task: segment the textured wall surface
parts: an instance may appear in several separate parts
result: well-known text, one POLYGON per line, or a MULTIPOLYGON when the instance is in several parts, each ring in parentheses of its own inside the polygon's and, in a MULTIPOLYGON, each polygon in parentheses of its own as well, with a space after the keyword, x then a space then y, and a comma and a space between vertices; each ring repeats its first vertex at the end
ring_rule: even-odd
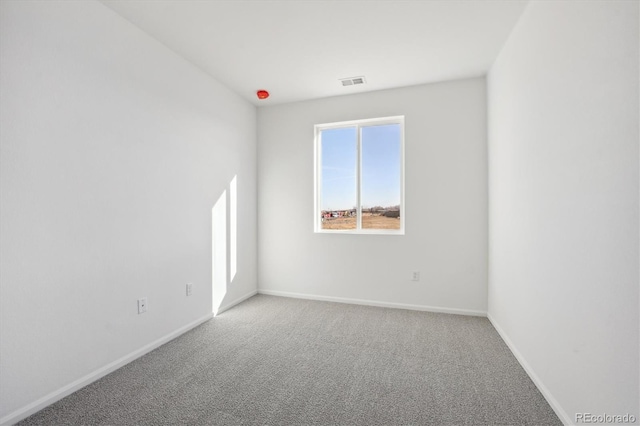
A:
POLYGON ((256 290, 256 111, 254 107, 96 1, 2 1, 0 26, 1 206, 0 420, 1 419, 212 312, 212 206, 237 175, 238 201, 238 273, 226 292, 229 301, 256 290), (148 313, 137 315, 137 298, 148 297, 148 313), (193 296, 186 297, 185 285, 193 283, 193 296))
POLYGON ((639 385, 638 246, 639 135, 638 2, 585 1, 577 2, 531 2, 488 75, 489 118, 489 266, 489 315, 505 334, 563 412, 564 421, 576 422, 576 413, 635 415, 638 420, 639 385))
POLYGON ((259 199, 259 290, 353 301, 360 300, 382 304, 409 305, 479 313, 486 312, 487 264, 486 99, 484 78, 469 79, 304 102, 258 109, 259 199), (343 235, 314 233, 314 124, 405 115, 405 235, 343 235), (411 282, 411 271, 421 271, 420 282, 411 282))

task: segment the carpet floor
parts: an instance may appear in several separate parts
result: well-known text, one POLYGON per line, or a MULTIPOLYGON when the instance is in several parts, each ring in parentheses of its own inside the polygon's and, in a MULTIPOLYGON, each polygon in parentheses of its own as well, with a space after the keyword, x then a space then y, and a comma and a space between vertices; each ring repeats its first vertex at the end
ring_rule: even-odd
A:
POLYGON ((19 426, 38 425, 441 425, 562 425, 558 418, 486 318, 363 306, 258 295, 20 422, 19 426))

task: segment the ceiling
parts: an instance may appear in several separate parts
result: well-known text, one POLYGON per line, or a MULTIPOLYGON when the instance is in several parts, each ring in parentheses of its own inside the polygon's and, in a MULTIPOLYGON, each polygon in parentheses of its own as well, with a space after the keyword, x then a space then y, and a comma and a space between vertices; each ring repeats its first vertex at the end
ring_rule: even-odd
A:
POLYGON ((484 75, 488 70, 527 4, 526 0, 359 0, 291 0, 283 1, 261 0, 100 0, 107 6, 254 104, 268 105, 484 75), (338 79, 364 75, 367 84, 343 87, 338 79), (259 101, 256 96, 257 89, 267 89, 272 95, 266 100, 259 101))

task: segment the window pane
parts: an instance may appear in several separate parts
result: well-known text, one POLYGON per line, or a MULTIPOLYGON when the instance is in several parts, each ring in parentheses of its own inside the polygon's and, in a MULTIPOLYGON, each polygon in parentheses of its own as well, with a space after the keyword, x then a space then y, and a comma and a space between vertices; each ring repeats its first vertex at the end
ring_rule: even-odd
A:
POLYGON ((357 200, 356 196, 357 144, 357 138, 356 127, 322 130, 321 135, 321 211, 322 229, 355 229, 357 225, 356 218, 356 206, 357 200))
POLYGON ((362 173, 362 192, 361 196, 362 208, 362 229, 400 229, 401 179, 401 131, 399 123, 398 124, 361 127, 362 173))

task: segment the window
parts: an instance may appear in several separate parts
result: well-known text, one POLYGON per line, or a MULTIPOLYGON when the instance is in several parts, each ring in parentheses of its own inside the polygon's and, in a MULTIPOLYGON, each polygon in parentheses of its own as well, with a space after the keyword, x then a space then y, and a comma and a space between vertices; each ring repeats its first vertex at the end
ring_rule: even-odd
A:
POLYGON ((319 125, 315 125, 315 232, 344 233, 404 234, 404 116, 399 116, 319 125))

